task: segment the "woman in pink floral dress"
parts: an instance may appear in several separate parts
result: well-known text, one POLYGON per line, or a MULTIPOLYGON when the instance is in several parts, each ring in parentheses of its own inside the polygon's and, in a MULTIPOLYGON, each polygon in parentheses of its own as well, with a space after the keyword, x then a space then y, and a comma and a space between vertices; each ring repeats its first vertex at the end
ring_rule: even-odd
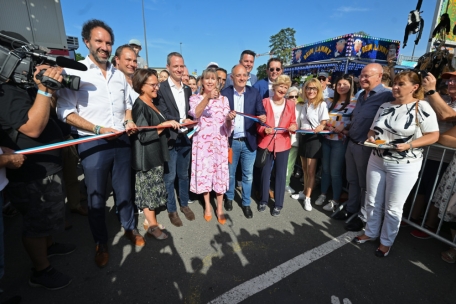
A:
POLYGON ((216 192, 217 202, 217 216, 219 223, 223 225, 226 221, 223 211, 223 195, 229 187, 228 152, 228 139, 233 129, 232 121, 234 118, 235 114, 230 112, 229 103, 227 98, 219 95, 216 70, 214 69, 206 69, 202 75, 202 91, 197 95, 191 96, 189 114, 198 121, 197 130, 193 136, 192 153, 192 169, 190 187, 190 191, 199 194, 203 193, 205 204, 205 212, 204 217, 206 221, 210 221, 212 217, 210 198, 210 193, 212 190, 216 192))

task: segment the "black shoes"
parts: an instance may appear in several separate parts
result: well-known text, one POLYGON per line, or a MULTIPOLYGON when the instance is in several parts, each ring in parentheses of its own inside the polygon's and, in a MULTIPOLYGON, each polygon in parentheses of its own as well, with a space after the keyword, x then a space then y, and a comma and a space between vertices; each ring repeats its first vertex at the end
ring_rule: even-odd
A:
POLYGON ((264 212, 266 210, 267 206, 266 204, 259 204, 258 207, 258 211, 260 212, 264 212))
POLYGON ((280 213, 281 209, 277 208, 278 207, 275 207, 272 212, 271 215, 276 217, 279 216, 280 216, 280 213))
POLYGON ((344 228, 348 231, 361 231, 364 227, 364 223, 358 216, 354 218, 348 223, 344 225, 346 226, 344 228))
POLYGON ((234 201, 226 199, 224 203, 224 207, 226 211, 232 211, 233 207, 232 206, 232 202, 234 201))
POLYGON ((250 206, 242 206, 243 214, 244 212, 245 217, 249 219, 253 217, 253 214, 251 209, 250 206))
POLYGON ((345 220, 352 216, 354 214, 349 212, 348 213, 345 209, 340 211, 332 217, 333 219, 338 220, 345 220))

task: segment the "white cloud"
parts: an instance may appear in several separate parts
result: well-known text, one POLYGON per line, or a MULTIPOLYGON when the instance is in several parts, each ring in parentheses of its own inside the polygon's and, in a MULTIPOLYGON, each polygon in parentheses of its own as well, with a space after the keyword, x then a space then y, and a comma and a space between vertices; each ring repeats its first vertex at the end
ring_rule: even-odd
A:
POLYGON ((371 9, 359 7, 354 7, 344 6, 336 9, 336 11, 343 13, 358 12, 368 11, 371 9))

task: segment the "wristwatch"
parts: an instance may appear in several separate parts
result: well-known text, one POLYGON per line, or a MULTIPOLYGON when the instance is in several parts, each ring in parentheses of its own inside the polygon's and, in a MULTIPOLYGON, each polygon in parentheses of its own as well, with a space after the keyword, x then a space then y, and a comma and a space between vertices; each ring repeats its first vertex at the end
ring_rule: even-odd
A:
POLYGON ((437 92, 434 90, 430 90, 426 92, 425 95, 425 96, 429 96, 434 94, 435 93, 437 92))

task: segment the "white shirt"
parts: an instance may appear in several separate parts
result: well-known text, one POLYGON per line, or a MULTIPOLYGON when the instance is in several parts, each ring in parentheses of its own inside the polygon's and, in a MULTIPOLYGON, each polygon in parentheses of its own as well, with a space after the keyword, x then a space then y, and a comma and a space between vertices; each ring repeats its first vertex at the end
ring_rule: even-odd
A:
MULTIPOLYGON (((4 167, 2 168, 0 168, 0 191, 1 191, 5 188, 8 183, 8 180, 6 176, 6 168, 4 167)), ((2 149, 0 147, 0 155, 4 154, 3 153, 2 149)))
POLYGON ((186 118, 185 107, 185 97, 184 86, 182 82, 181 81, 181 86, 179 90, 172 80, 169 76, 167 80, 169 84, 176 103, 178 107, 180 120, 181 119, 182 120, 186 118))
MULTIPOLYGON (((87 71, 80 71, 69 69, 64 69, 64 72, 68 74, 81 77, 80 87, 79 91, 74 91, 67 89, 61 89, 57 91, 58 100, 57 107, 57 113, 59 118, 64 121, 69 114, 76 113, 86 120, 96 125, 113 128, 120 131, 126 130, 123 125, 126 110, 131 110, 130 87, 123 73, 114 68, 109 62, 106 73, 106 78, 104 77, 100 68, 87 56, 85 59, 79 62, 89 67, 87 71)), ((94 133, 89 131, 78 129, 78 135, 93 135, 94 133)))
POLYGON ((334 90, 333 90, 327 86, 323 92, 323 97, 324 99, 333 98, 334 96, 334 90))
POLYGON ((274 117, 275 127, 278 127, 280 120, 282 114, 285 106, 285 102, 284 102, 280 105, 276 105, 272 99, 270 99, 270 103, 272 108, 274 117))
MULTIPOLYGON (((234 139, 239 138, 245 137, 244 124, 244 116, 238 115, 237 114, 234 120, 234 128, 233 137, 234 139)), ((242 93, 240 95, 233 87, 234 93, 234 98, 233 96, 234 105, 234 109, 235 111, 243 113, 244 111, 244 101, 245 87, 242 93)))
POLYGON ((320 125, 321 121, 330 119, 329 117, 326 103, 323 101, 315 108, 313 104, 310 106, 308 102, 303 106, 299 119, 301 120, 300 129, 310 130, 315 128, 320 125))
POLYGON ((268 78, 268 82, 269 96, 271 99, 274 96, 273 85, 272 86, 273 82, 268 78))
POLYGON ((133 105, 138 97, 141 95, 139 94, 134 90, 132 86, 129 85, 130 89, 129 92, 130 90, 130 94, 131 104, 133 105))

